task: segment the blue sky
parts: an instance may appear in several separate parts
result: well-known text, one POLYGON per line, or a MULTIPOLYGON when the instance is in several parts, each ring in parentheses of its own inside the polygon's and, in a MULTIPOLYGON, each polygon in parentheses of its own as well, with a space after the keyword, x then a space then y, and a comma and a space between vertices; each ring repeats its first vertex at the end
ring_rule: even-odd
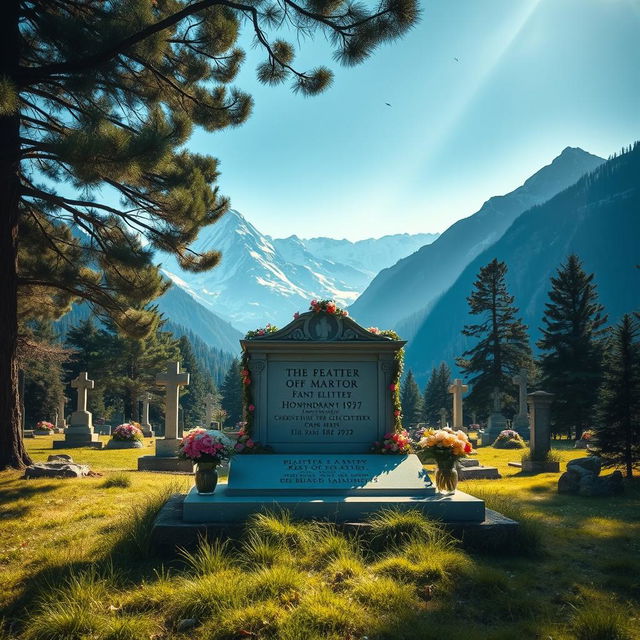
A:
POLYGON ((346 237, 353 240, 393 233, 442 231, 456 220, 474 213, 488 197, 510 191, 568 146, 578 146, 605 157, 640 137, 640 0, 423 0, 422 22, 402 40, 383 47, 363 65, 346 69, 333 64, 324 38, 303 42, 297 65, 303 69, 328 62, 335 72, 334 86, 315 99, 292 94, 287 87, 262 87, 255 79, 255 65, 263 58, 256 49, 247 49, 248 58, 236 84, 255 96, 254 114, 242 127, 212 134, 198 131, 188 145, 192 150, 217 156, 222 162, 221 188, 238 210, 262 231, 279 238, 288 235, 346 237))

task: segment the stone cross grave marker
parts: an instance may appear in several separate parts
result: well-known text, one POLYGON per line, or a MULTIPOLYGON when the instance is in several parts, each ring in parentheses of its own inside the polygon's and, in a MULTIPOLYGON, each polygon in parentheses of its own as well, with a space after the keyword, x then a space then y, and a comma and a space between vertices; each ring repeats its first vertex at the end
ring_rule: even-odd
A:
POLYGON ((462 396, 468 389, 468 385, 463 384, 461 379, 456 378, 453 383, 449 386, 448 390, 453 396, 453 429, 463 429, 463 409, 462 396))
POLYGON ((180 363, 177 361, 172 361, 167 364, 167 369, 164 373, 156 375, 156 384, 160 385, 165 387, 166 396, 165 405, 165 439, 178 439, 178 434, 179 393, 181 386, 185 386, 189 384, 190 378, 190 373, 180 371, 180 363))
POLYGON ((518 385, 519 393, 519 406, 517 415, 513 418, 513 429, 517 431, 525 440, 528 440, 530 435, 529 420, 527 410, 527 398, 528 376, 528 370, 522 367, 517 375, 513 376, 512 380, 514 384, 518 385))
POLYGON ((79 373, 78 377, 71 382, 71 386, 77 390, 77 409, 71 414, 68 425, 65 431, 65 440, 53 441, 53 449, 58 448, 79 447, 88 446, 98 448, 102 448, 102 443, 93 429, 92 420, 92 415, 88 410, 88 390, 93 389, 95 385, 94 381, 89 378, 87 372, 85 371, 79 373))

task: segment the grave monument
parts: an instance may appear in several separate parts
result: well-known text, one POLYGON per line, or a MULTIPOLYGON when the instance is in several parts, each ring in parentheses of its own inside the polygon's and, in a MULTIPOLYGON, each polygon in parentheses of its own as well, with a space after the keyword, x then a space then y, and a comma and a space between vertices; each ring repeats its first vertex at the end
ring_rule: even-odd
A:
POLYGON ((77 410, 72 413, 69 419, 69 423, 64 432, 65 437, 64 440, 58 440, 53 442, 53 449, 84 447, 102 448, 103 444, 98 435, 94 431, 92 423, 92 414, 87 410, 88 400, 88 390, 94 389, 94 381, 89 379, 87 372, 81 372, 76 379, 71 382, 71 386, 77 390, 77 410))
POLYGON ((155 434, 149 420, 149 408, 152 397, 150 393, 144 393, 141 397, 142 405, 141 428, 144 437, 154 437, 155 434))
POLYGON ((527 396, 528 374, 528 370, 524 367, 519 370, 518 375, 514 376, 512 380, 514 384, 518 385, 519 393, 519 405, 518 414, 513 418, 512 427, 524 440, 529 440, 530 435, 529 418, 527 410, 527 396))
POLYGON ((502 410, 501 392, 496 387, 492 393, 493 407, 492 413, 490 414, 486 428, 482 436, 482 445, 484 446, 492 444, 496 439, 502 430, 508 429, 507 420, 501 412, 502 410))
POLYGON ((67 402, 67 398, 62 395, 59 401, 58 408, 56 416, 56 422, 55 426, 59 429, 63 429, 67 427, 65 416, 65 407, 67 402))
POLYGON ((189 373, 180 371, 180 363, 176 361, 169 361, 166 372, 156 375, 156 384, 164 386, 166 390, 165 409, 165 423, 164 438, 155 439, 156 455, 141 456, 138 460, 138 470, 171 471, 183 471, 190 472, 193 468, 191 461, 178 458, 178 447, 182 434, 178 424, 179 399, 180 387, 189 385, 189 373))
POLYGON ((397 426, 398 410, 395 404, 399 372, 398 355, 405 342, 365 330, 345 315, 324 311, 303 313, 283 329, 241 341, 244 357, 243 380, 248 389, 245 416, 252 439, 272 448, 272 454, 237 455, 231 459, 228 484, 218 484, 213 495, 199 495, 193 487, 182 504, 182 523, 243 523, 252 514, 266 508, 287 508, 296 517, 343 522, 360 521, 381 508, 417 509, 448 522, 482 523, 485 519, 485 502, 459 491, 450 496, 439 495, 416 455, 386 455, 371 452, 372 444, 397 426))
POLYGON ((531 421, 530 438, 530 459, 522 462, 522 471, 530 473, 559 472, 559 462, 547 460, 547 456, 551 448, 551 406, 553 399, 553 394, 541 390, 527 395, 530 408, 531 421))
POLYGON ((205 396, 204 403, 204 409, 205 413, 204 424, 205 428, 209 428, 213 421, 213 417, 216 406, 215 400, 215 396, 210 393, 205 396))

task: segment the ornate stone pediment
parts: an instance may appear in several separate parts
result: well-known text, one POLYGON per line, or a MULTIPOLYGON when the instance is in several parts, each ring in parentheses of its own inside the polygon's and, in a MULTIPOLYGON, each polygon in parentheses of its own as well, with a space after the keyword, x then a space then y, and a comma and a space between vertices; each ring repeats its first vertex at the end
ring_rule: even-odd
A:
POLYGON ((289 341, 336 342, 348 341, 388 342, 392 340, 387 336, 371 333, 357 323, 352 318, 328 313, 324 311, 304 313, 280 330, 260 336, 256 336, 251 339, 256 342, 289 341))

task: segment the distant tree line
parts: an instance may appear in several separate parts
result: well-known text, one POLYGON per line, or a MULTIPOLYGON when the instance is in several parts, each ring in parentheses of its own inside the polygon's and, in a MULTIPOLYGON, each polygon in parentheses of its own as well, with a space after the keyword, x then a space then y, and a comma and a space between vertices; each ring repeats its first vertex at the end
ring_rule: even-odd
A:
MULTIPOLYGON (((476 323, 464 325, 463 334, 476 342, 455 361, 472 388, 465 400, 466 409, 485 416, 490 412, 494 389, 499 391, 506 416, 515 413, 517 389, 510 379, 523 367, 529 371, 532 385, 554 394, 552 409, 552 427, 554 435, 565 435, 569 438, 580 438, 585 431, 593 430, 597 449, 611 466, 624 466, 630 477, 632 467, 640 462, 640 331, 637 313, 626 314, 614 328, 606 328, 607 316, 599 301, 593 274, 586 273, 578 256, 570 255, 551 279, 548 297, 540 327, 541 337, 536 344, 541 354, 537 360, 533 358, 527 327, 519 316, 514 298, 509 295, 506 283, 507 265, 495 259, 480 269, 468 301, 471 315, 477 317, 476 323)), ((411 396, 411 380, 408 375, 402 395, 411 396)), ((426 414, 423 407, 424 420, 433 424, 435 416, 426 414)), ((427 385, 437 386, 434 371, 427 385)), ((449 407, 452 401, 448 398, 445 406, 449 407)))

